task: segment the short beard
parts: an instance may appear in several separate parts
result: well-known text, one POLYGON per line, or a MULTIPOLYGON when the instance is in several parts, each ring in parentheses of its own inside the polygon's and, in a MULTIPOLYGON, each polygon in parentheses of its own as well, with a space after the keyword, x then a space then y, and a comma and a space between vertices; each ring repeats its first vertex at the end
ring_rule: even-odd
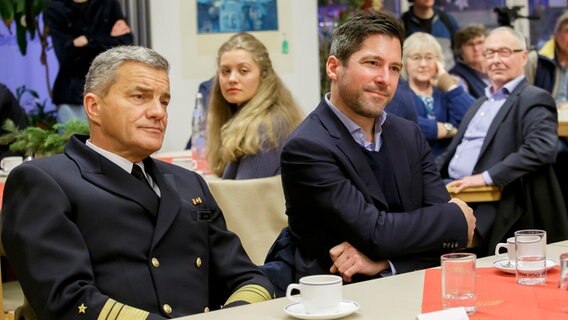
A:
POLYGON ((350 105, 355 113, 361 116, 368 118, 372 118, 374 119, 378 117, 383 114, 385 106, 378 108, 374 105, 370 105, 370 103, 359 98, 359 99, 356 100, 350 103, 350 105))
MULTIPOLYGON (((347 94, 344 99, 348 106, 357 114, 364 117, 369 118, 375 119, 383 114, 384 110, 386 106, 390 102, 392 98, 385 101, 381 107, 381 101, 378 101, 374 104, 370 101, 364 99, 363 94, 365 91, 361 91, 354 94, 347 94)), ((378 88, 383 93, 388 93, 387 89, 378 88)), ((376 91, 376 88, 364 88, 364 90, 372 89, 376 91)))

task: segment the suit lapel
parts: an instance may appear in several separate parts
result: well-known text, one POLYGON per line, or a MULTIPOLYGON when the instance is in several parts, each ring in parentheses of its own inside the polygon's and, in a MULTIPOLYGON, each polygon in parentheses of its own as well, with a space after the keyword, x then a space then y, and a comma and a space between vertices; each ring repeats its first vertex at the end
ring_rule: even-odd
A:
POLYGON ((363 184, 368 188, 368 193, 372 198, 381 203, 387 208, 388 206, 384 195, 376 179, 376 176, 364 156, 360 146, 355 142, 350 133, 337 116, 333 112, 323 99, 315 112, 324 127, 329 133, 332 139, 336 141, 336 146, 349 162, 350 162, 358 175, 353 179, 361 179, 363 184))
POLYGON ((151 166, 154 173, 154 176, 161 192, 161 197, 158 212, 156 224, 155 234, 154 234, 152 246, 156 245, 168 230, 179 213, 181 208, 181 201, 175 180, 175 176, 171 173, 162 172, 157 166, 153 159, 147 159, 145 162, 145 166, 147 165, 151 166))
POLYGON ((528 84, 526 80, 522 80, 517 86, 509 96, 496 115, 491 124, 489 128, 480 152, 479 159, 487 149, 490 143, 493 139, 500 125, 511 110, 513 106, 517 104, 520 94, 528 84))
POLYGON ((65 154, 77 164, 83 178, 93 184, 116 195, 136 202, 152 215, 158 210, 159 199, 155 193, 137 179, 127 172, 85 145, 86 137, 80 139, 73 137, 69 142, 65 150, 65 154))

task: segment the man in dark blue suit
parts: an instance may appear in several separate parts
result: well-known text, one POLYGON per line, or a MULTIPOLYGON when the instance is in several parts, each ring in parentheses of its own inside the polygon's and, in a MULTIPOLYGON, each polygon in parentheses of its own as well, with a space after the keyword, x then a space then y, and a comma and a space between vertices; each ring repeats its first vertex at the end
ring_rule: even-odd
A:
POLYGON ((295 277, 323 273, 338 273, 347 281, 358 281, 386 274, 406 272, 438 264, 440 253, 465 247, 471 241, 475 227, 475 219, 471 209, 462 201, 450 198, 437 171, 428 145, 416 124, 382 111, 395 92, 401 69, 401 45, 404 35, 403 27, 392 14, 378 12, 354 17, 335 31, 326 68, 331 81, 331 91, 291 136, 282 153, 282 176, 292 241, 295 245, 294 254, 295 277))

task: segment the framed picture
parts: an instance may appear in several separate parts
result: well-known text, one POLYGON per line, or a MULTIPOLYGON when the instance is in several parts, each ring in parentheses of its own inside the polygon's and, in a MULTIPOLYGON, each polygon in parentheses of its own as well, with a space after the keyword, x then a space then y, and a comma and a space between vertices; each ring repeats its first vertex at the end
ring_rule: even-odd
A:
POLYGON ((197 29, 199 34, 214 33, 224 33, 248 31, 271 31, 278 30, 278 23, 277 0, 197 0, 197 29))

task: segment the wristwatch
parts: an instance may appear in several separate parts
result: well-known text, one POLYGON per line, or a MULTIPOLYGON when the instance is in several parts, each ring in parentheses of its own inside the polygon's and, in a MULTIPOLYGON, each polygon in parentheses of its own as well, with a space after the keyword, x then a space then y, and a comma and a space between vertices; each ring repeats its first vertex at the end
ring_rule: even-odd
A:
POLYGON ((445 137, 447 138, 453 136, 453 135, 455 128, 452 124, 447 122, 448 123, 444 123, 443 125, 446 130, 446 134, 445 137))

